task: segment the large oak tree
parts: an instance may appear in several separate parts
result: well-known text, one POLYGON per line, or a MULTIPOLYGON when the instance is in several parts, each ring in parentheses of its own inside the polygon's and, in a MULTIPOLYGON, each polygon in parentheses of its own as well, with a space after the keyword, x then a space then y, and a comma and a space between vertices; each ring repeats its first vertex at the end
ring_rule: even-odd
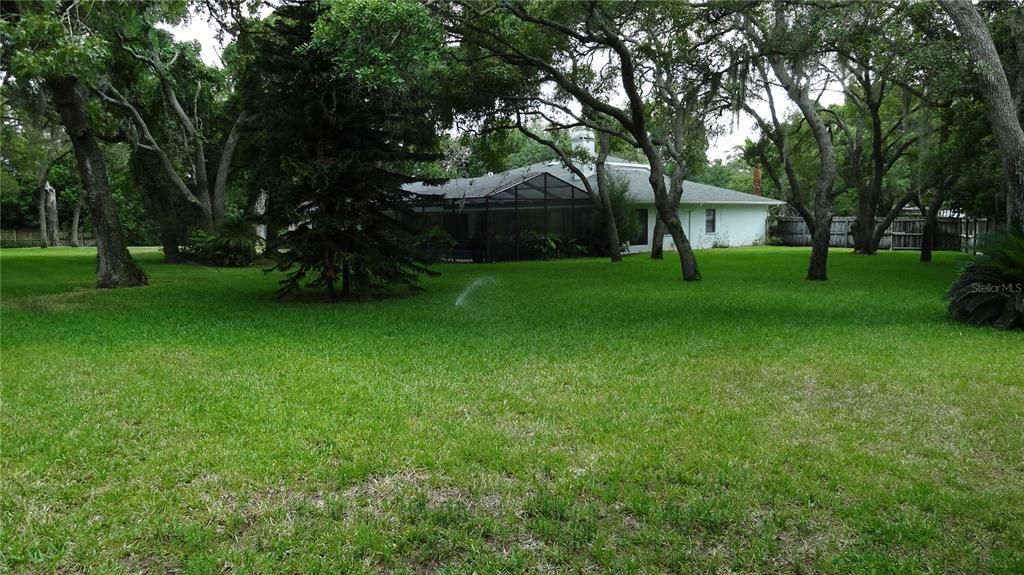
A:
POLYGON ((137 286, 147 284, 147 277, 128 252, 109 182, 105 160, 87 104, 89 93, 88 81, 102 75, 109 58, 103 33, 110 33, 127 20, 137 17, 141 8, 121 4, 98 2, 76 3, 36 2, 3 3, 3 49, 10 56, 4 61, 5 71, 24 81, 40 82, 45 87, 70 141, 76 160, 82 187, 88 198, 97 251, 97 287, 106 288, 137 286))
POLYGON ((994 136, 1003 158, 1003 168, 1007 185, 1007 222, 1018 227, 1024 227, 1024 131, 1021 127, 1018 109, 1005 72, 987 25, 970 0, 940 0, 941 5, 954 21, 967 51, 973 60, 979 89, 984 100, 994 136))

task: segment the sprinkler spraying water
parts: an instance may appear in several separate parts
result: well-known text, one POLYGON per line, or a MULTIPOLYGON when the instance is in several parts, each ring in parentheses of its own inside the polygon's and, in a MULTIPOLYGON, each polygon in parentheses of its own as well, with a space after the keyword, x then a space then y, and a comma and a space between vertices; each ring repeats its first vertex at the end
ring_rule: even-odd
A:
POLYGON ((483 276, 475 279, 466 287, 459 294, 454 303, 455 307, 462 307, 471 293, 481 286, 496 283, 492 276, 483 276))

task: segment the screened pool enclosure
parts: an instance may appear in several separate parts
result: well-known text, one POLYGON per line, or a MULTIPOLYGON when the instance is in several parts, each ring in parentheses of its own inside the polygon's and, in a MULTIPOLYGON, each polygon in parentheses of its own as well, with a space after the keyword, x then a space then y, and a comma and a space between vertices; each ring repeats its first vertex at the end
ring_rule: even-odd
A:
POLYGON ((594 209, 590 196, 582 185, 576 185, 545 172, 514 170, 509 172, 473 178, 454 179, 440 186, 431 186, 416 182, 405 189, 413 194, 413 206, 428 229, 436 226, 448 233, 455 241, 454 248, 435 254, 445 260, 485 262, 539 258, 545 256, 545 244, 556 237, 561 245, 590 243, 593 237, 594 209))

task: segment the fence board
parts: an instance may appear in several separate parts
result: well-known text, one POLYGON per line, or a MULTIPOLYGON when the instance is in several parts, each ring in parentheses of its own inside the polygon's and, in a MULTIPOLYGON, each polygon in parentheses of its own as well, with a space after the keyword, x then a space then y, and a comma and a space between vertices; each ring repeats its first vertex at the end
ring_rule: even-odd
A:
MULTIPOLYGON (((936 236, 934 249, 950 251, 976 251, 977 237, 993 230, 997 225, 995 221, 987 218, 940 218, 937 222, 936 236)), ((894 220, 884 234, 878 249, 905 250, 920 250, 924 231, 925 217, 902 217, 894 220)), ((770 232, 771 244, 787 246, 811 246, 812 238, 805 223, 801 217, 786 216, 778 218, 770 232)), ((851 216, 838 216, 833 218, 830 230, 830 247, 853 247, 853 226, 856 218, 851 216)), ((883 219, 877 219, 875 224, 882 223, 883 219)))
MULTIPOLYGON (((9 247, 36 247, 41 245, 41 236, 39 228, 26 228, 0 229, 0 246, 9 247)), ((89 233, 87 234, 80 234, 80 239, 83 246, 91 246, 95 244, 93 234, 89 233)), ((70 231, 60 231, 60 238, 63 245, 70 245, 70 231)))

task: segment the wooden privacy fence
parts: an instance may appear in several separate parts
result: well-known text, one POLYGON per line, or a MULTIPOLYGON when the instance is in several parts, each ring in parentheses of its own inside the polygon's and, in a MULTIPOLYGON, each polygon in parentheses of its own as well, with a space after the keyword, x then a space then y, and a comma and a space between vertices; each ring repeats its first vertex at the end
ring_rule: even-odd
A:
MULTIPOLYGON (((4 229, 0 230, 0 246, 5 247, 36 247, 41 245, 41 236, 39 228, 24 228, 4 229)), ((95 244, 94 239, 91 233, 80 234, 80 241, 83 246, 91 246, 95 244)), ((71 245, 70 238, 70 232, 61 231, 60 234, 62 245, 71 245)))
MULTIPOLYGON (((996 228, 996 222, 988 218, 938 218, 934 250, 963 251, 975 251, 978 237, 996 228)), ((907 250, 917 250, 921 248, 925 219, 921 217, 902 217, 894 220, 884 234, 878 249, 907 250)), ((770 242, 776 245, 795 246, 811 246, 811 236, 803 219, 799 217, 785 216, 777 219, 770 231, 770 242)), ((830 230, 830 247, 853 247, 853 226, 856 218, 851 216, 838 216, 833 218, 830 230)), ((882 223, 883 219, 877 219, 875 224, 882 223)))

